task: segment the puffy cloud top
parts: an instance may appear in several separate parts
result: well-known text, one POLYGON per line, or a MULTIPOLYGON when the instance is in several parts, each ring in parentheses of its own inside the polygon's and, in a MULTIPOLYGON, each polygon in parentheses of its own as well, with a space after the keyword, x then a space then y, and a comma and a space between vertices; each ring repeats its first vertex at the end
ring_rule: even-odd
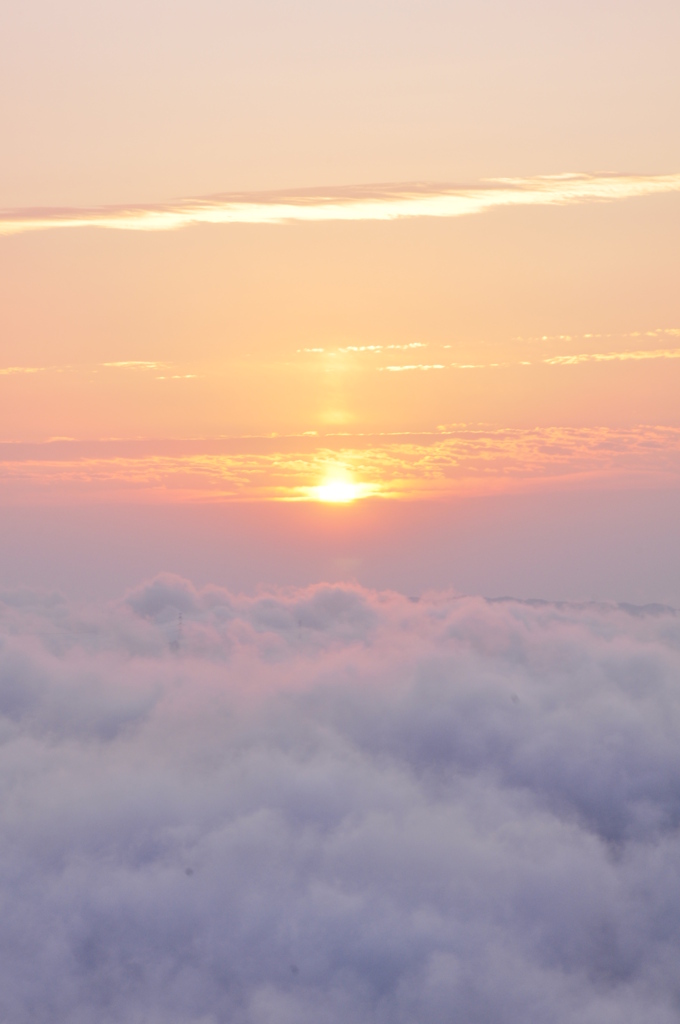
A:
POLYGON ((144 584, 113 607, 81 610, 50 594, 0 594, 0 781, 3 811, 0 829, 0 1019, 19 1024, 422 1024, 528 1024, 677 1024, 680 1008, 680 620, 672 609, 536 603, 429 595, 416 602, 395 594, 329 585, 246 598, 165 575, 144 584))

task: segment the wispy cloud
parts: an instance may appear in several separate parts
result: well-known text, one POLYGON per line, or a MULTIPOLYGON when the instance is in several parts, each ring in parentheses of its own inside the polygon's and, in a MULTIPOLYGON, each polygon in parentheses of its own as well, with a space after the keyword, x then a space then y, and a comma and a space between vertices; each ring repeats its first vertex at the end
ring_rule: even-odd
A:
POLYGON ((680 349, 659 349, 657 350, 643 350, 597 353, 582 353, 571 355, 560 355, 544 359, 544 363, 551 365, 575 365, 588 362, 632 361, 667 359, 680 359, 680 349))
POLYGON ((408 364, 406 365, 391 365, 379 368, 379 369, 391 372, 440 370, 446 368, 444 364, 408 364))
MULTIPOLYGON (((164 369, 168 368, 169 364, 155 361, 129 360, 122 361, 87 364, 73 364, 42 366, 16 366, 0 367, 0 376, 15 376, 45 373, 69 373, 96 372, 100 369, 127 370, 139 370, 146 371, 164 369)), ((176 377, 194 377, 194 374, 175 375, 176 377)))
POLYGON ((624 339, 657 339, 665 337, 680 337, 680 327, 662 327, 643 331, 596 333, 591 332, 573 335, 569 334, 543 335, 527 338, 517 337, 512 340, 516 342, 568 342, 618 339, 620 341, 624 339))
POLYGON ((7 367, 0 367, 0 376, 9 376, 33 374, 42 372, 45 368, 41 367, 13 366, 7 367))
POLYGON ((126 361, 106 362, 100 365, 106 368, 125 369, 156 369, 164 367, 166 364, 153 361, 131 360, 126 361))
POLYGON ((587 363, 602 363, 631 361, 672 360, 680 359, 680 349, 657 349, 653 350, 636 350, 570 354, 547 357, 537 361, 521 360, 481 363, 415 364, 391 365, 378 367, 378 371, 397 372, 453 369, 458 370, 481 370, 514 367, 526 367, 538 365, 561 366, 571 366, 587 363))
POLYGON ((402 344, 381 344, 349 345, 333 349, 327 349, 320 347, 310 347, 297 349, 297 353, 312 354, 325 354, 329 355, 346 354, 374 354, 389 350, 409 350, 429 347, 427 343, 417 342, 402 344))
POLYGON ((569 173, 528 178, 491 179, 468 185, 425 183, 384 184, 253 193, 231 193, 181 199, 163 203, 57 208, 40 207, 0 211, 0 234, 14 234, 51 228, 95 227, 142 231, 171 230, 195 224, 277 224, 289 222, 349 221, 384 221, 412 217, 448 218, 481 213, 497 207, 558 205, 599 201, 610 201, 680 191, 680 174, 646 175, 569 173))

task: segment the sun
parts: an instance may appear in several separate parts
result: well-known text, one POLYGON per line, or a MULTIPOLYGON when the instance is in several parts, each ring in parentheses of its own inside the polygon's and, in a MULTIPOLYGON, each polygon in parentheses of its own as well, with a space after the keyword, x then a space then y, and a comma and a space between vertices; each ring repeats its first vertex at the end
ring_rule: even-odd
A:
POLYGON ((315 496, 317 500, 328 503, 350 503, 362 496, 362 489, 360 486, 344 480, 332 480, 315 488, 315 496))
POLYGON ((333 467, 328 470, 318 485, 303 488, 306 498, 323 503, 342 505, 348 505, 358 500, 375 495, 379 489, 375 484, 354 481, 350 472, 343 467, 333 467))

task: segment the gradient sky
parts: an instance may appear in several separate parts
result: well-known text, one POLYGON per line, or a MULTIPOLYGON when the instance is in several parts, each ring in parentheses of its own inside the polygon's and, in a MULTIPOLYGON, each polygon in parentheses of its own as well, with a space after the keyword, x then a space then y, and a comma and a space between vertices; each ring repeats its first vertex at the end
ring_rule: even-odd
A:
POLYGON ((680 11, 675 3, 398 2, 96 3, 39 1, 5 6, 0 13, 0 129, 6 145, 0 170, 0 473, 5 544, 0 567, 10 580, 63 586, 94 575, 121 583, 119 558, 91 570, 92 556, 76 548, 86 514, 93 546, 126 551, 152 512, 169 538, 149 570, 176 569, 177 551, 197 552, 185 571, 206 574, 210 560, 194 536, 221 553, 222 582, 308 582, 324 574, 406 589, 440 585, 562 596, 680 600, 667 567, 680 565, 673 514, 680 483, 680 242, 680 11), (328 520, 316 501, 325 485, 340 483, 359 500, 328 520), (61 563, 45 557, 66 508, 61 563), (576 509, 580 524, 568 554, 560 543, 576 509), (259 549, 271 552, 269 567, 254 557, 250 573, 238 567, 259 549), (269 507, 292 501, 318 509, 287 514, 269 507), (235 555, 245 516, 252 525, 244 554, 235 555), (655 556, 635 559, 654 532, 655 556), (408 571, 404 543, 420 551, 408 571), (494 505, 490 520, 479 514, 479 501, 494 505), (605 539, 601 574, 591 572, 605 539), (451 544, 472 528, 471 545, 451 544), (377 536, 393 538, 375 557, 377 536))
POLYGON ((18 1024, 422 1024, 678 1024, 680 999, 680 132, 680 4, 674 0, 18 0, 0 5, 0 797, 0 1020, 18 1024))

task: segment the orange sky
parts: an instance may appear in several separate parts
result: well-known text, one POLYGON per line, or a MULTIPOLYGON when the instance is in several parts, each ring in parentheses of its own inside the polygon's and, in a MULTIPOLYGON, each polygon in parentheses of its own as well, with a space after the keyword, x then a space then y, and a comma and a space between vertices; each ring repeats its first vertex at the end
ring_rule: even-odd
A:
POLYGON ((30 9, 3 12, 3 137, 14 139, 0 172, 0 473, 6 502, 313 500, 319 497, 425 499, 562 488, 678 486, 680 308, 677 289, 680 147, 669 127, 677 116, 679 12, 674 4, 501 4, 334 4, 232 3, 91 5, 68 0, 59 16, 42 0, 30 9))
POLYGON ((4 442, 41 444, 23 466, 16 443, 1 463, 7 500, 125 499, 162 500, 309 498, 331 477, 352 480, 363 495, 435 497, 544 485, 599 476, 645 486, 675 479, 675 440, 661 428, 680 427, 680 318, 676 295, 678 195, 665 195, 543 208, 531 206, 467 216, 344 223, 197 226, 153 234, 70 228, 17 235, 1 239, 3 364, 0 368, 0 436, 4 442), (65 462, 55 462, 54 438, 71 439, 65 462), (546 457, 537 457, 537 430, 552 434, 546 457), (122 441, 145 441, 143 458, 122 441), (599 431, 612 441, 604 458, 599 431), (281 438, 262 450, 256 438, 281 438))

